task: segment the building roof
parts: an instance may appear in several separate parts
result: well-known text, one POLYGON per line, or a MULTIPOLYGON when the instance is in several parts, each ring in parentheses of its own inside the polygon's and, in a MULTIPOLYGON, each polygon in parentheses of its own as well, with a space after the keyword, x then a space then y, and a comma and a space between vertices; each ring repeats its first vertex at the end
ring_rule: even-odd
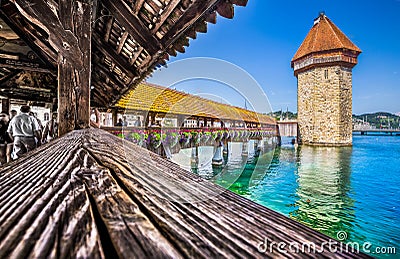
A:
POLYGON ((223 120, 235 120, 249 122, 271 124, 275 124, 275 120, 271 117, 264 114, 254 112, 242 108, 220 103, 193 95, 164 87, 146 83, 141 83, 133 90, 132 90, 115 105, 120 108, 133 110, 157 112, 171 114, 177 114, 189 116, 197 116, 213 118, 223 120))
POLYGON ((338 49, 346 49, 357 52, 358 54, 362 51, 353 43, 350 40, 323 12, 318 17, 314 20, 314 24, 306 37, 294 56, 292 62, 313 53, 321 52, 338 49))

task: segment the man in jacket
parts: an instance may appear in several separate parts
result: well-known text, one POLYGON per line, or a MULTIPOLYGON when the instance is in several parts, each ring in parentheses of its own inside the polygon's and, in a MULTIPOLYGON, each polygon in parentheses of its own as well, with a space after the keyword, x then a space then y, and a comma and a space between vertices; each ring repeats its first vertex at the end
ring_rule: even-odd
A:
POLYGON ((12 139, 14 139, 13 158, 14 160, 18 158, 23 154, 27 152, 32 150, 41 144, 41 130, 39 125, 36 119, 29 115, 30 107, 25 105, 20 108, 21 114, 17 115, 11 120, 7 131, 12 139), (39 141, 35 142, 35 136, 39 141))

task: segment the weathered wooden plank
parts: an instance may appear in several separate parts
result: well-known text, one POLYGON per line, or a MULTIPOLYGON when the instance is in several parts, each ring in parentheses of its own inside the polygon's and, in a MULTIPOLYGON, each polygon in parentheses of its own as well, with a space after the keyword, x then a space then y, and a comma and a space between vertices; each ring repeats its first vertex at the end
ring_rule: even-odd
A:
POLYGON ((283 240, 287 242, 296 241, 315 241, 317 246, 323 244, 327 237, 308 228, 304 230, 304 226, 281 215, 244 199, 181 169, 177 166, 153 154, 138 152, 130 144, 117 145, 110 147, 106 136, 94 137, 96 148, 89 148, 90 152, 112 170, 127 190, 147 211, 147 215, 151 215, 153 221, 160 225, 164 233, 168 233, 169 239, 174 241, 176 246, 188 256, 250 256, 254 257, 263 256, 256 251, 256 246, 267 235, 271 240, 279 242, 283 240), (225 248, 213 247, 215 243, 225 248), (188 250, 187 245, 196 246, 188 250), (195 201, 191 203, 184 202, 184 200, 195 201), (260 218, 260 212, 265 216, 260 218), (223 240, 223 245, 217 242, 223 240), (282 232, 282 225, 286 227, 282 232))
POLYGON ((28 257, 33 258, 59 255, 59 257, 76 257, 84 250, 86 255, 97 257, 103 253, 100 245, 95 245, 99 240, 99 234, 94 225, 88 202, 85 195, 85 189, 83 185, 77 187, 73 175, 74 171, 79 170, 77 152, 80 145, 80 133, 64 139, 51 142, 55 145, 45 145, 30 154, 36 158, 31 161, 29 156, 24 156, 19 160, 8 165, 0 171, 0 181, 1 189, 8 189, 8 193, 3 193, 0 200, 11 196, 16 198, 8 201, 0 206, 2 210, 0 222, 0 257, 28 257), (55 253, 55 249, 61 250, 55 253))
POLYGON ((0 64, 0 68, 8 68, 12 69, 30 71, 35 72, 48 73, 52 73, 54 72, 48 69, 35 66, 27 66, 29 65, 22 63, 24 62, 12 62, 15 64, 0 64))
POLYGON ((24 257, 37 258, 50 257, 131 258, 156 257, 160 258, 207 257, 246 258, 283 257, 300 258, 317 256, 322 258, 333 257, 347 258, 368 257, 363 254, 353 254, 343 251, 333 254, 326 250, 320 254, 279 254, 277 247, 269 254, 258 253, 258 245, 266 237, 273 242, 314 242, 319 250, 327 237, 280 214, 245 199, 182 169, 177 165, 133 144, 117 138, 99 129, 87 129, 73 132, 34 151, 30 154, 0 169, 0 211, 0 253, 0 257, 24 257))
POLYGON ((121 258, 126 258, 135 257, 142 258, 146 257, 181 258, 180 254, 176 250, 145 215, 140 210, 139 206, 129 198, 129 197, 121 188, 113 178, 109 169, 103 166, 100 166, 90 154, 86 153, 82 158, 85 162, 84 169, 80 171, 80 175, 96 205, 97 209, 106 225, 114 244, 116 251, 121 258))

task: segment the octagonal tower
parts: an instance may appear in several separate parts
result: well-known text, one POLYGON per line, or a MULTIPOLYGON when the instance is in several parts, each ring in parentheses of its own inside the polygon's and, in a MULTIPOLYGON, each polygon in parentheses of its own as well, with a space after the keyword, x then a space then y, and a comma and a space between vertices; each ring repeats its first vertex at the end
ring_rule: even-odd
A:
POLYGON ((351 42, 348 38, 324 13, 320 13, 319 17, 314 20, 314 24, 310 31, 292 59, 291 64, 298 81, 298 115, 299 139, 301 143, 311 145, 334 146, 347 146, 352 144, 352 69, 357 63, 357 58, 361 51, 356 45, 351 42))

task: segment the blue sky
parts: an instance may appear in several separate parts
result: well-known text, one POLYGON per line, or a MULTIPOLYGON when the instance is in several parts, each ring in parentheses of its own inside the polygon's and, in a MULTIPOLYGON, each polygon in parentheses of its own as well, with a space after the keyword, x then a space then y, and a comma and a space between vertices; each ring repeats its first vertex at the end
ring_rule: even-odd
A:
MULTIPOLYGON (((353 70, 353 113, 358 114, 367 112, 384 111, 395 113, 400 112, 400 0, 369 0, 363 1, 349 0, 345 1, 341 0, 270 1, 264 0, 249 0, 247 7, 235 7, 235 16, 233 20, 226 19, 218 16, 217 25, 209 24, 207 34, 198 34, 197 40, 191 40, 185 54, 179 54, 177 58, 172 58, 170 62, 195 57, 208 57, 220 59, 230 62, 246 71, 255 79, 265 92, 274 111, 282 109, 297 110, 297 81, 290 66, 291 59, 313 25, 313 19, 317 17, 320 11, 325 11, 326 15, 363 51, 359 57, 359 63, 353 70)), ((229 92, 215 82, 194 80, 174 85, 175 88, 196 94, 207 92, 207 95, 213 95, 218 99, 239 106, 244 106, 244 98, 229 92)), ((156 74, 147 81, 163 85, 163 79, 156 74)))

